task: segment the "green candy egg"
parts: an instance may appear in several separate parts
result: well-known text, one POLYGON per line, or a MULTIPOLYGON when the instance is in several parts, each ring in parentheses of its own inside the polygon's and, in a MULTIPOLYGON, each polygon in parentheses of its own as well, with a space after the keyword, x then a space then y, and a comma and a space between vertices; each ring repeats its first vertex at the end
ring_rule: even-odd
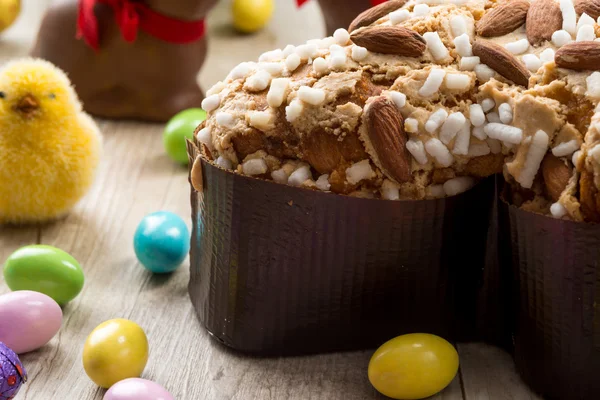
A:
POLYGON ((7 284, 12 291, 27 290, 43 293, 55 300, 58 304, 63 305, 74 299, 82 290, 84 283, 84 275, 81 266, 71 255, 60 249, 45 245, 31 245, 20 248, 8 257, 4 266, 4 277, 7 284))
POLYGON ((200 108, 192 108, 180 112, 171 118, 165 128, 163 135, 163 144, 168 155, 175 161, 182 164, 188 164, 188 159, 186 143, 186 138, 192 140, 194 131, 206 118, 206 112, 200 108))

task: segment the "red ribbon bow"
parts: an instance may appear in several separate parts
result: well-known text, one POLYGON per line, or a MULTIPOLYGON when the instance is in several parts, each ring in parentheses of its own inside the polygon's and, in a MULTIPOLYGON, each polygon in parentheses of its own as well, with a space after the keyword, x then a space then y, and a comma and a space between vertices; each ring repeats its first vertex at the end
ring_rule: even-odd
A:
POLYGON ((182 44, 190 43, 198 40, 204 36, 205 30, 204 20, 192 21, 183 21, 157 13, 142 3, 134 0, 80 0, 77 27, 77 38, 83 38, 88 45, 96 50, 99 50, 99 31, 97 18, 94 12, 94 6, 99 3, 111 6, 114 12, 115 20, 121 31, 124 40, 128 42, 135 42, 139 29, 157 38, 171 43, 182 44))
MULTIPOLYGON (((387 1, 388 0, 370 0, 371 2, 371 6, 373 7, 378 5, 387 1)), ((297 0, 297 6, 299 7, 301 6, 309 0, 297 0)))

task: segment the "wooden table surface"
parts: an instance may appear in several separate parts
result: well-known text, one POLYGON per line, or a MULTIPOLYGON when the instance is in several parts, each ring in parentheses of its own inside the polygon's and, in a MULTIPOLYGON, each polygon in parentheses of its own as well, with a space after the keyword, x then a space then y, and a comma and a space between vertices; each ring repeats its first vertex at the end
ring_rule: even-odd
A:
MULTIPOLYGON (((64 309, 64 321, 60 333, 44 348, 21 357, 29 373, 29 381, 22 389, 16 400, 42 400, 57 399, 80 400, 102 399, 104 391, 96 387, 86 376, 81 363, 83 342, 91 330, 103 321, 114 318, 126 318, 135 321, 144 328, 149 338, 151 355, 143 377, 163 384, 178 400, 273 399, 350 400, 383 399, 369 384, 366 374, 370 351, 287 358, 253 358, 237 354, 215 343, 199 324, 187 293, 188 272, 187 263, 171 276, 153 276, 140 266, 133 252, 132 241, 134 230, 143 216, 156 210, 170 210, 189 220, 190 210, 187 170, 172 163, 164 153, 161 140, 163 125, 122 122, 98 121, 105 138, 104 157, 95 186, 66 219, 48 225, 17 228, 0 227, 0 263, 20 246, 37 243, 53 245, 71 253, 81 264, 86 274, 86 284, 81 294, 64 309)), ((228 0, 221 3, 208 19, 211 45, 208 62, 199 79, 206 88, 221 78, 239 62, 256 58, 262 52, 291 42, 298 44, 325 31, 317 5, 311 2, 300 11, 294 10, 294 0, 277 0, 275 18, 266 30, 251 36, 237 36, 229 26, 228 0)), ((486 344, 458 344, 461 364, 459 375, 448 388, 433 398, 437 400, 513 400, 537 399, 517 377, 510 355, 486 344)), ((24 0, 24 10, 18 22, 0 37, 0 61, 27 55, 48 0, 24 0)), ((0 295, 9 290, 0 276, 0 295)))

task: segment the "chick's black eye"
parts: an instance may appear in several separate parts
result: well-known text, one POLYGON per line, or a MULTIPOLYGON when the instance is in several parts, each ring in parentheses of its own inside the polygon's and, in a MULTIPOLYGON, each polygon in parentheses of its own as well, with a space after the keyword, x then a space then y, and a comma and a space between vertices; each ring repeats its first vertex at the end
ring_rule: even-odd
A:
POLYGON ((50 93, 48 97, 51 99, 55 99, 56 97, 57 96, 53 93, 50 93))
POLYGON ((0 91, 0 98, 4 99, 5 97, 6 99, 6 96, 4 92, 2 91, 0 91))

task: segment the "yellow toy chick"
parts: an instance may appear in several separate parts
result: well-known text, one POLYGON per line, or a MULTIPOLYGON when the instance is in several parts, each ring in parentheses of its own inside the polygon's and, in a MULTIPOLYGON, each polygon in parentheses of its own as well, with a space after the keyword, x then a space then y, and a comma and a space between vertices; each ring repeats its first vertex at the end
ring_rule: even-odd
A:
POLYGON ((0 224, 12 224, 48 221, 65 215, 87 191, 93 182, 101 154, 102 138, 95 123, 84 111, 65 73, 47 61, 27 58, 11 62, 0 69, 0 224))

